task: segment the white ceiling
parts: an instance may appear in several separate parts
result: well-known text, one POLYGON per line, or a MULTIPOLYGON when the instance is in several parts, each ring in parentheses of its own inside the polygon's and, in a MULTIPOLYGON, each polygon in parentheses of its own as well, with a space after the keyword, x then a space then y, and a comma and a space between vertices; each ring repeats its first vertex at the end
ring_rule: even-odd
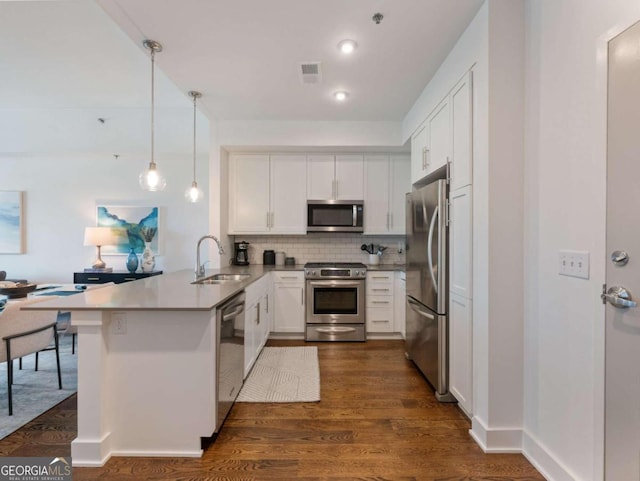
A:
POLYGON ((0 2, 0 108, 139 108, 149 106, 149 56, 140 43, 146 37, 162 42, 165 50, 155 57, 159 68, 156 85, 158 107, 185 107, 187 90, 200 90, 204 95, 200 104, 209 115, 222 120, 252 120, 401 121, 482 4, 481 0, 98 0, 102 10, 93 0, 59 1, 0 2), (298 75, 298 62, 322 61, 323 81, 320 85, 302 85, 298 75), (349 59, 338 53, 337 43, 344 38, 353 38, 360 46, 349 59), (351 92, 347 102, 337 105, 331 94, 340 88, 351 92), (370 17, 379 10, 385 19, 377 26, 370 17))

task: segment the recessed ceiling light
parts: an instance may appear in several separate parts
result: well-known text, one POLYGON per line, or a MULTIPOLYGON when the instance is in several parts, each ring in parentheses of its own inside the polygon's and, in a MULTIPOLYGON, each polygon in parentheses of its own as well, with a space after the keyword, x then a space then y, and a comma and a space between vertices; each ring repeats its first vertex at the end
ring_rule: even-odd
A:
POLYGON ((346 39, 338 43, 338 47, 341 52, 345 54, 350 54, 356 49, 357 45, 357 44, 354 40, 346 39))
POLYGON ((340 102, 345 101, 348 96, 348 93, 344 91, 338 91, 334 93, 335 100, 340 101, 340 102))

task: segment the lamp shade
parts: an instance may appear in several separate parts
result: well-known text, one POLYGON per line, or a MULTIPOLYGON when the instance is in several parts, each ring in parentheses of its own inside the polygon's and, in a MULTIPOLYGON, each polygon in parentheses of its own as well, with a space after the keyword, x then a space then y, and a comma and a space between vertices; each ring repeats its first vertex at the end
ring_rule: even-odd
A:
POLYGON ((100 246, 113 245, 117 243, 117 238, 112 228, 108 227, 86 227, 84 237, 84 246, 100 246))

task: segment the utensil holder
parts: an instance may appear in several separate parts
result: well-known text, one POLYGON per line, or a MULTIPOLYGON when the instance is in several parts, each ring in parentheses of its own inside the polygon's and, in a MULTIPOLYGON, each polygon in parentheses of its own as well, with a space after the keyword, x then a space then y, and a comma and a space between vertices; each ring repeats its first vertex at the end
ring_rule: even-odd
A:
POLYGON ((378 265, 380 262, 380 256, 379 256, 376 254, 369 254, 369 259, 368 264, 371 265, 378 265))

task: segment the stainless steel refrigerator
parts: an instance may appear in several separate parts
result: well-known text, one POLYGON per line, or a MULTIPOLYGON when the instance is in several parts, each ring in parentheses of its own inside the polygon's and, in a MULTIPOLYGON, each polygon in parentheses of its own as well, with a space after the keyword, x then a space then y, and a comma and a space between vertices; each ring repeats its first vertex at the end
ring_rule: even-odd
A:
POLYGON ((406 347, 407 357, 411 359, 435 389, 437 399, 442 402, 456 402, 455 398, 449 393, 448 344, 448 245, 447 206, 448 188, 446 180, 436 180, 426 186, 407 194, 406 214, 407 218, 406 280, 407 299, 406 320, 406 347))

